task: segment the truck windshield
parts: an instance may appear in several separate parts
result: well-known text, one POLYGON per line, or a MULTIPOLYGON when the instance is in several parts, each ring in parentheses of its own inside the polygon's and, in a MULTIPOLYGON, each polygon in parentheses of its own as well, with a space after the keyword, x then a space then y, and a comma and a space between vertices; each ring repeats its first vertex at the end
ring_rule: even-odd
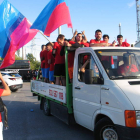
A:
POLYGON ((140 51, 138 50, 127 50, 111 49, 109 50, 97 50, 95 51, 101 62, 110 79, 114 80, 115 79, 140 79, 140 51))

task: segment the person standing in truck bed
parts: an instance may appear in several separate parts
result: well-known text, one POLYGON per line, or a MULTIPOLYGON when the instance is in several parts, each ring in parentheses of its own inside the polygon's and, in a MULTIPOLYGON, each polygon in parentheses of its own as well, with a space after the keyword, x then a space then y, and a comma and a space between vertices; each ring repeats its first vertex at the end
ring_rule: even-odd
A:
POLYGON ((55 60, 52 54, 52 50, 53 46, 51 43, 47 43, 46 45, 48 53, 47 56, 49 66, 50 64, 49 77, 49 82, 52 84, 54 84, 55 79, 54 78, 54 70, 55 60))
POLYGON ((96 47, 109 46, 109 44, 104 41, 101 40, 102 36, 102 31, 98 29, 98 30, 95 31, 95 39, 91 39, 90 42, 90 47, 96 47))
POLYGON ((127 41, 123 42, 123 36, 122 35, 118 35, 117 38, 118 44, 115 46, 126 47, 130 47, 130 45, 131 44, 127 43, 127 41))
POLYGON ((61 34, 59 36, 58 34, 57 40, 58 41, 54 43, 53 51, 52 53, 55 58, 54 74, 54 77, 56 77, 56 81, 55 83, 56 85, 60 85, 60 79, 63 86, 67 85, 66 84, 65 73, 65 56, 61 56, 60 53, 60 52, 62 48, 63 45, 64 47, 64 42, 65 36, 61 34))
POLYGON ((43 53, 45 49, 46 51, 46 46, 44 45, 41 46, 42 51, 40 53, 41 66, 42 76, 43 81, 44 81, 45 75, 45 60, 43 58, 43 53))

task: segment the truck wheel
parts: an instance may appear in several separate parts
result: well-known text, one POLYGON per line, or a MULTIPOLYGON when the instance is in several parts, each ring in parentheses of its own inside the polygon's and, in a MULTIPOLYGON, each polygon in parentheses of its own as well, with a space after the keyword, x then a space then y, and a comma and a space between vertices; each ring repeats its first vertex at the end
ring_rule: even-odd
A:
POLYGON ((48 100, 46 99, 44 99, 43 104, 43 111, 46 116, 50 116, 50 110, 48 106, 48 100))
POLYGON ((110 119, 106 117, 102 119, 98 122, 97 123, 95 127, 94 134, 95 139, 98 140, 119 140, 119 137, 116 130, 114 125, 110 119))
POLYGON ((13 89, 10 91, 15 92, 19 89, 13 89))

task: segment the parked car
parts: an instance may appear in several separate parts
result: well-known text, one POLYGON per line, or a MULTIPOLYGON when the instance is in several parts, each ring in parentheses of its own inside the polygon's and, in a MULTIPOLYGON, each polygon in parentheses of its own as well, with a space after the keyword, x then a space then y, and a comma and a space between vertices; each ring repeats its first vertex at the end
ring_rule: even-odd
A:
MULTIPOLYGON (((14 92, 18 90, 18 89, 23 87, 23 82, 22 78, 18 73, 10 71, 1 71, 1 73, 5 81, 9 87, 12 92, 14 92)), ((1 80, 0 82, 1 84, 1 80)))

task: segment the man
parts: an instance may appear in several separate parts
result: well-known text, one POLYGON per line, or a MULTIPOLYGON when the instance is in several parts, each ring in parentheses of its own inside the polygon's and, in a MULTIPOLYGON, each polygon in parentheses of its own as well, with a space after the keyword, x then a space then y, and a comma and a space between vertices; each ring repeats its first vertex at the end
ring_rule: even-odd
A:
POLYGON ((102 31, 98 29, 98 30, 95 31, 95 39, 91 39, 90 42, 90 47, 95 47, 104 46, 108 46, 109 44, 104 41, 101 40, 102 36, 102 31))
POLYGON ((38 68, 35 72, 35 76, 37 79, 38 73, 38 68))
POLYGON ((115 46, 126 47, 130 47, 130 44, 125 41, 124 43, 123 40, 123 36, 122 35, 118 35, 117 38, 118 44, 115 46))
POLYGON ((103 34, 103 40, 104 42, 109 43, 109 37, 106 33, 104 36, 103 34))
POLYGON ((60 52, 62 48, 63 45, 64 47, 64 42, 65 36, 61 34, 59 36, 58 34, 57 40, 58 41, 54 43, 53 51, 52 53, 55 58, 54 74, 55 78, 56 76, 56 80, 55 84, 57 85, 60 85, 60 79, 63 86, 67 85, 66 84, 65 71, 65 58, 64 54, 62 57, 60 54, 60 52))
MULTIPOLYGON (((65 41, 65 46, 69 47, 68 48, 68 53, 69 51, 68 58, 68 69, 70 82, 72 82, 73 76, 73 68, 74 62, 75 50, 80 47, 89 47, 89 44, 87 43, 82 42, 83 38, 82 37, 82 33, 78 33, 75 38, 76 41, 74 41, 76 42, 72 41, 67 42, 69 41, 65 41)), ((64 48, 63 46, 61 53, 61 55, 64 55, 64 48)))
POLYGON ((48 59, 47 54, 48 56, 48 51, 46 50, 44 50, 43 54, 43 58, 41 59, 45 60, 45 73, 44 71, 45 77, 44 75, 45 79, 44 82, 49 83, 49 75, 50 65, 48 63, 48 59))
POLYGON ((42 51, 40 53, 41 67, 42 75, 42 79, 44 82, 45 74, 45 60, 43 60, 43 53, 45 49, 46 51, 46 46, 44 45, 41 46, 42 51))
MULTIPOLYGON (((8 96, 12 93, 11 92, 9 88, 5 82, 0 72, 0 79, 4 88, 5 89, 0 89, 0 96, 8 96)), ((2 121, 1 112, 0 114, 0 140, 3 140, 3 125, 2 121)))
POLYGON ((137 71, 138 73, 138 69, 137 66, 132 63, 133 64, 129 64, 131 61, 131 57, 129 55, 125 54, 123 56, 123 60, 124 64, 118 67, 118 73, 124 76, 134 76, 137 71))
POLYGON ((52 84, 54 84, 54 66, 55 62, 54 64, 55 60, 52 54, 52 50, 53 46, 51 43, 47 43, 46 45, 48 53, 47 55, 48 59, 48 64, 50 65, 49 76, 49 82, 52 84))

